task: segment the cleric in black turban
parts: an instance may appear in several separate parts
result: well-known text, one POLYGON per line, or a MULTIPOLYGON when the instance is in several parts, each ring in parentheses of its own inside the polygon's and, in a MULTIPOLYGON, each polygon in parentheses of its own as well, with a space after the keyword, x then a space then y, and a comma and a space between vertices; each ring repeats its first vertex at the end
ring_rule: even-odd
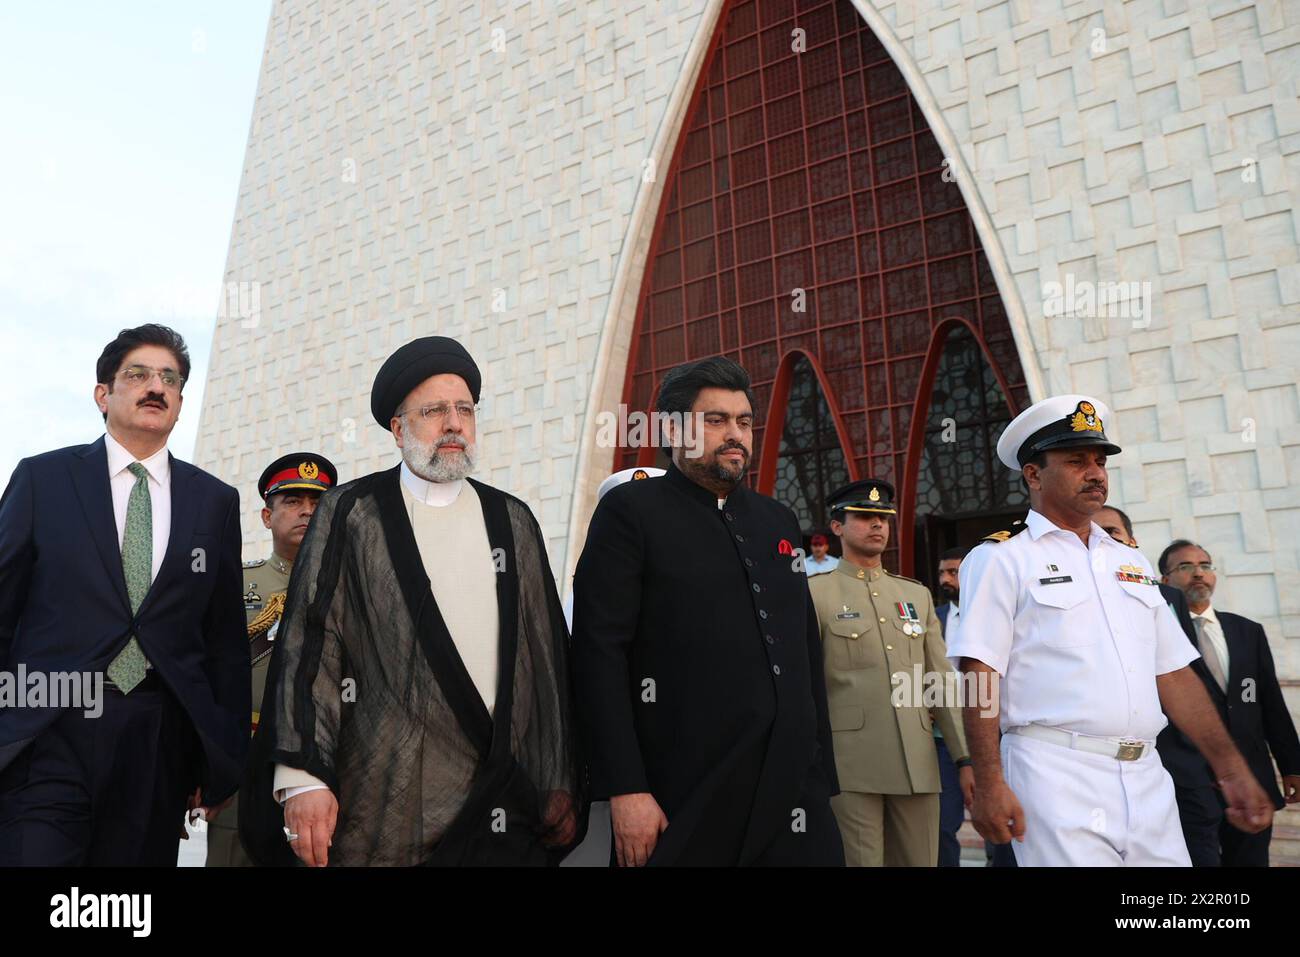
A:
POLYGON ((464 347, 448 337, 426 337, 404 345, 385 362, 375 378, 371 411, 401 451, 401 464, 324 492, 295 564, 273 656, 254 749, 252 791, 261 799, 241 805, 240 835, 255 861, 314 865, 555 864, 584 836, 586 797, 568 678, 568 634, 540 528, 524 501, 473 479, 480 372, 464 347), (274 813, 283 801, 285 833, 274 813))
POLYGON ((373 416, 382 427, 391 431, 391 423, 405 398, 419 385, 434 375, 445 374, 459 375, 464 381, 474 404, 478 403, 481 390, 481 376, 478 367, 466 349, 456 340, 441 336, 430 336, 414 340, 401 347, 386 360, 377 374, 372 388, 371 407, 373 416))

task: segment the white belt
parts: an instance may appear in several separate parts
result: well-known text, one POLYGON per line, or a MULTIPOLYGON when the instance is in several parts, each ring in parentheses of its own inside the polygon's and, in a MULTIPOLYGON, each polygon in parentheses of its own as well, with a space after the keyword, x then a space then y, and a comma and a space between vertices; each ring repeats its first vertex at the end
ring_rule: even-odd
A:
POLYGON ((1153 741, 1133 738, 1117 738, 1090 736, 1041 725, 1032 724, 1010 728, 1007 733, 1028 737, 1069 748, 1109 756, 1121 761, 1133 761, 1141 759, 1153 750, 1155 745, 1153 741))

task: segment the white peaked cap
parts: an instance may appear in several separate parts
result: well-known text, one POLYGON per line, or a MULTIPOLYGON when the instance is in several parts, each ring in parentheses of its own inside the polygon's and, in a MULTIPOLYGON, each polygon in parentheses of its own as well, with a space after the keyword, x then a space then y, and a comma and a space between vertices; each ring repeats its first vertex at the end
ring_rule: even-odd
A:
POLYGON ((1122 450, 1105 435, 1104 426, 1111 424, 1111 409, 1099 400, 1081 394, 1071 394, 1050 397, 1033 404, 1022 412, 1006 427, 997 443, 997 454, 1003 464, 1014 471, 1020 471, 1024 462, 1038 452, 1082 446, 1102 446, 1107 454, 1117 454, 1122 450))
POLYGON ((598 501, 602 498, 613 488, 631 481, 661 476, 665 474, 665 469, 654 467, 635 467, 621 470, 612 474, 602 481, 598 489, 598 501))

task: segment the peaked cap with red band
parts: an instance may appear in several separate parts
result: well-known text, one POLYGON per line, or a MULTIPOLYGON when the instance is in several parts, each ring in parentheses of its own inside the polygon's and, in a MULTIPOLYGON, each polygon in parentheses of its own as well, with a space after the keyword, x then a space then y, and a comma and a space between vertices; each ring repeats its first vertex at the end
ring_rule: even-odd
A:
POLYGON ((266 500, 270 495, 293 490, 323 492, 334 486, 337 481, 337 471, 333 463, 319 454, 307 452, 295 452, 280 457, 265 469, 258 481, 258 493, 266 500))

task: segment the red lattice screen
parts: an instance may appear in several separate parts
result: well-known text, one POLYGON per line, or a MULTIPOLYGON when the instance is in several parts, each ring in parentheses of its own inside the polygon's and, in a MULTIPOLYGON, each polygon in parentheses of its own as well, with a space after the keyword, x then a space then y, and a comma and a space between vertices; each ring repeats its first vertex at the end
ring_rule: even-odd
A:
MULTIPOLYGON (((934 328, 946 318, 966 318, 1009 389, 1015 407, 1026 402, 1025 380, 1000 298, 956 182, 944 181, 944 157, 899 70, 849 1, 748 0, 729 4, 714 39, 669 174, 640 300, 624 400, 631 409, 648 410, 662 372, 683 361, 722 353, 746 366, 757 397, 754 461, 756 471, 775 378, 783 356, 798 348, 816 357, 827 378, 832 415, 840 416, 857 472, 902 484, 908 433, 923 363, 934 328), (796 311, 794 289, 806 290, 805 312, 796 311), (806 49, 793 51, 796 28, 804 31, 806 49)), ((617 467, 647 462, 652 453, 623 448, 617 467)))

